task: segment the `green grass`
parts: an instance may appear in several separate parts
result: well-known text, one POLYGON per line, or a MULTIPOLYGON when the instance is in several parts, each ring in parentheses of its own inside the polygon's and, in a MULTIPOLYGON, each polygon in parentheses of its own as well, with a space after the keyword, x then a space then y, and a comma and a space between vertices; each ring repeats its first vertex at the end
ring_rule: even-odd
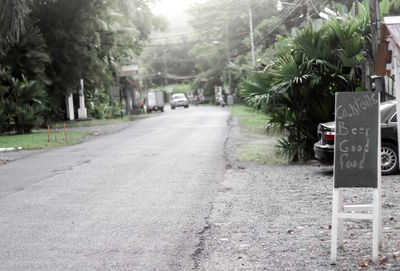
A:
POLYGON ((252 109, 252 108, 242 105, 236 105, 232 107, 231 106, 232 114, 236 116, 240 127, 241 134, 246 137, 247 140, 239 145, 237 151, 236 156, 239 161, 246 162, 254 162, 259 164, 278 165, 287 164, 287 160, 276 153, 276 147, 275 149, 276 139, 280 136, 273 134, 267 133, 265 129, 267 120, 267 116, 252 109))
POLYGON ((50 142, 48 142, 48 136, 47 132, 38 132, 29 134, 17 135, 6 135, 0 136, 0 148, 16 148, 22 147, 23 150, 43 149, 47 148, 51 148, 61 146, 78 144, 86 137, 93 133, 86 131, 68 131, 67 136, 68 142, 65 141, 64 136, 64 131, 61 129, 58 135, 57 142, 55 140, 55 135, 53 130, 51 134, 50 142))
POLYGON ((240 105, 236 105, 232 107, 232 111, 233 115, 236 115, 241 131, 244 136, 256 137, 256 138, 260 137, 264 137, 268 135, 265 130, 265 127, 267 119, 266 115, 257 112, 251 108, 246 106, 240 105))
POLYGON ((254 116, 261 115, 255 111, 255 110, 247 106, 241 105, 235 105, 231 107, 230 107, 232 111, 232 114, 238 116, 254 116))
POLYGON ((240 144, 238 152, 238 160, 248 162, 254 162, 258 164, 281 165, 287 164, 287 159, 276 154, 276 150, 274 146, 276 140, 270 139, 272 140, 260 140, 248 141, 240 144))
POLYGON ((130 121, 133 119, 131 117, 125 116, 124 118, 106 119, 93 119, 83 120, 65 121, 53 122, 55 123, 50 123, 51 128, 54 128, 57 123, 59 128, 64 126, 64 122, 66 124, 67 128, 81 127, 100 126, 112 125, 121 122, 125 122, 130 121))

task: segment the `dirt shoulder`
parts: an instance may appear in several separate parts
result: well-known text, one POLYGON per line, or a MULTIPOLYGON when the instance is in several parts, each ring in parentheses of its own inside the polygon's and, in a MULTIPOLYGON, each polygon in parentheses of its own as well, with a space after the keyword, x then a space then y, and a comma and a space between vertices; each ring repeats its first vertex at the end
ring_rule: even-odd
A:
MULTIPOLYGON (((318 164, 292 165, 261 165, 250 162, 238 162, 236 153, 239 145, 253 138, 241 136, 237 121, 234 116, 231 122, 230 136, 226 144, 227 168, 224 180, 213 203, 209 217, 207 230, 201 233, 201 253, 198 253, 198 270, 353 270, 364 269, 375 270, 400 269, 400 237, 398 193, 398 176, 383 176, 383 210, 384 246, 380 254, 382 264, 374 265, 370 262, 372 250, 372 224, 368 221, 345 221, 345 249, 338 249, 338 265, 330 265, 330 242, 332 183, 332 167, 318 164)), ((372 203, 372 191, 365 189, 351 190, 345 190, 345 199, 347 203, 372 203)))

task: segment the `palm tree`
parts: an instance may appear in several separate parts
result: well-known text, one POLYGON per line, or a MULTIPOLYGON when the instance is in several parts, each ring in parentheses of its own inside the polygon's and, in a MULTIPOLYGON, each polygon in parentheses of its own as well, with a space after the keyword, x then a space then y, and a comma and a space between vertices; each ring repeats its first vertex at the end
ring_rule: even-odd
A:
POLYGON ((350 91, 363 90, 359 67, 360 60, 364 57, 360 54, 368 44, 367 13, 360 10, 359 18, 346 18, 342 21, 334 20, 322 24, 314 22, 303 28, 294 36, 284 42, 290 49, 279 52, 265 70, 265 74, 261 73, 251 77, 248 81, 242 82, 242 94, 249 105, 259 109, 261 108, 268 114, 267 129, 283 132, 283 136, 278 142, 279 151, 293 161, 310 159, 313 155, 313 145, 317 138, 316 130, 318 123, 333 120, 334 100, 335 91, 350 91))
POLYGON ((24 22, 28 11, 27 0, 1 0, 0 3, 0 56, 4 55, 5 51, 15 42, 19 39, 20 34, 24 28, 24 22))

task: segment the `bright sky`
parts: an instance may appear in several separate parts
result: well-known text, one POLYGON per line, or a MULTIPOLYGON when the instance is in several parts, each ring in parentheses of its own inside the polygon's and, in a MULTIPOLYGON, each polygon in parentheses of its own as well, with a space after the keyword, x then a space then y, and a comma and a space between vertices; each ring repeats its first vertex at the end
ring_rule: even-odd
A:
POLYGON ((160 4, 158 5, 153 8, 153 12, 158 15, 159 14, 164 15, 174 13, 180 13, 180 14, 188 8, 191 3, 199 2, 203 2, 203 0, 160 0, 160 4))

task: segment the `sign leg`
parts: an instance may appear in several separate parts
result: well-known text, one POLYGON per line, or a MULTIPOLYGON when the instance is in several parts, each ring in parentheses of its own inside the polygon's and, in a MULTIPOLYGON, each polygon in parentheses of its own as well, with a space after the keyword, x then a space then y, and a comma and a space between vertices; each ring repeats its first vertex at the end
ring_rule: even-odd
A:
POLYGON ((333 191, 332 212, 332 219, 331 240, 331 264, 336 264, 337 254, 337 248, 338 228, 338 209, 339 193, 337 188, 334 188, 333 191))
POLYGON ((377 263, 379 259, 378 257, 379 251, 379 245, 380 229, 380 224, 379 220, 380 216, 379 205, 380 207, 379 191, 379 187, 378 189, 374 189, 373 196, 373 248, 372 259, 374 263, 377 263))
MULTIPOLYGON (((339 248, 343 248, 344 246, 344 219, 338 219, 338 244, 339 248)), ((343 207, 344 203, 343 196, 343 191, 342 189, 338 189, 338 208, 337 206, 338 212, 343 212, 343 207)))
POLYGON ((379 248, 383 248, 383 236, 382 219, 382 191, 381 180, 379 180, 378 188, 379 192, 379 196, 378 194, 379 200, 378 212, 379 216, 378 218, 379 220, 379 248))

